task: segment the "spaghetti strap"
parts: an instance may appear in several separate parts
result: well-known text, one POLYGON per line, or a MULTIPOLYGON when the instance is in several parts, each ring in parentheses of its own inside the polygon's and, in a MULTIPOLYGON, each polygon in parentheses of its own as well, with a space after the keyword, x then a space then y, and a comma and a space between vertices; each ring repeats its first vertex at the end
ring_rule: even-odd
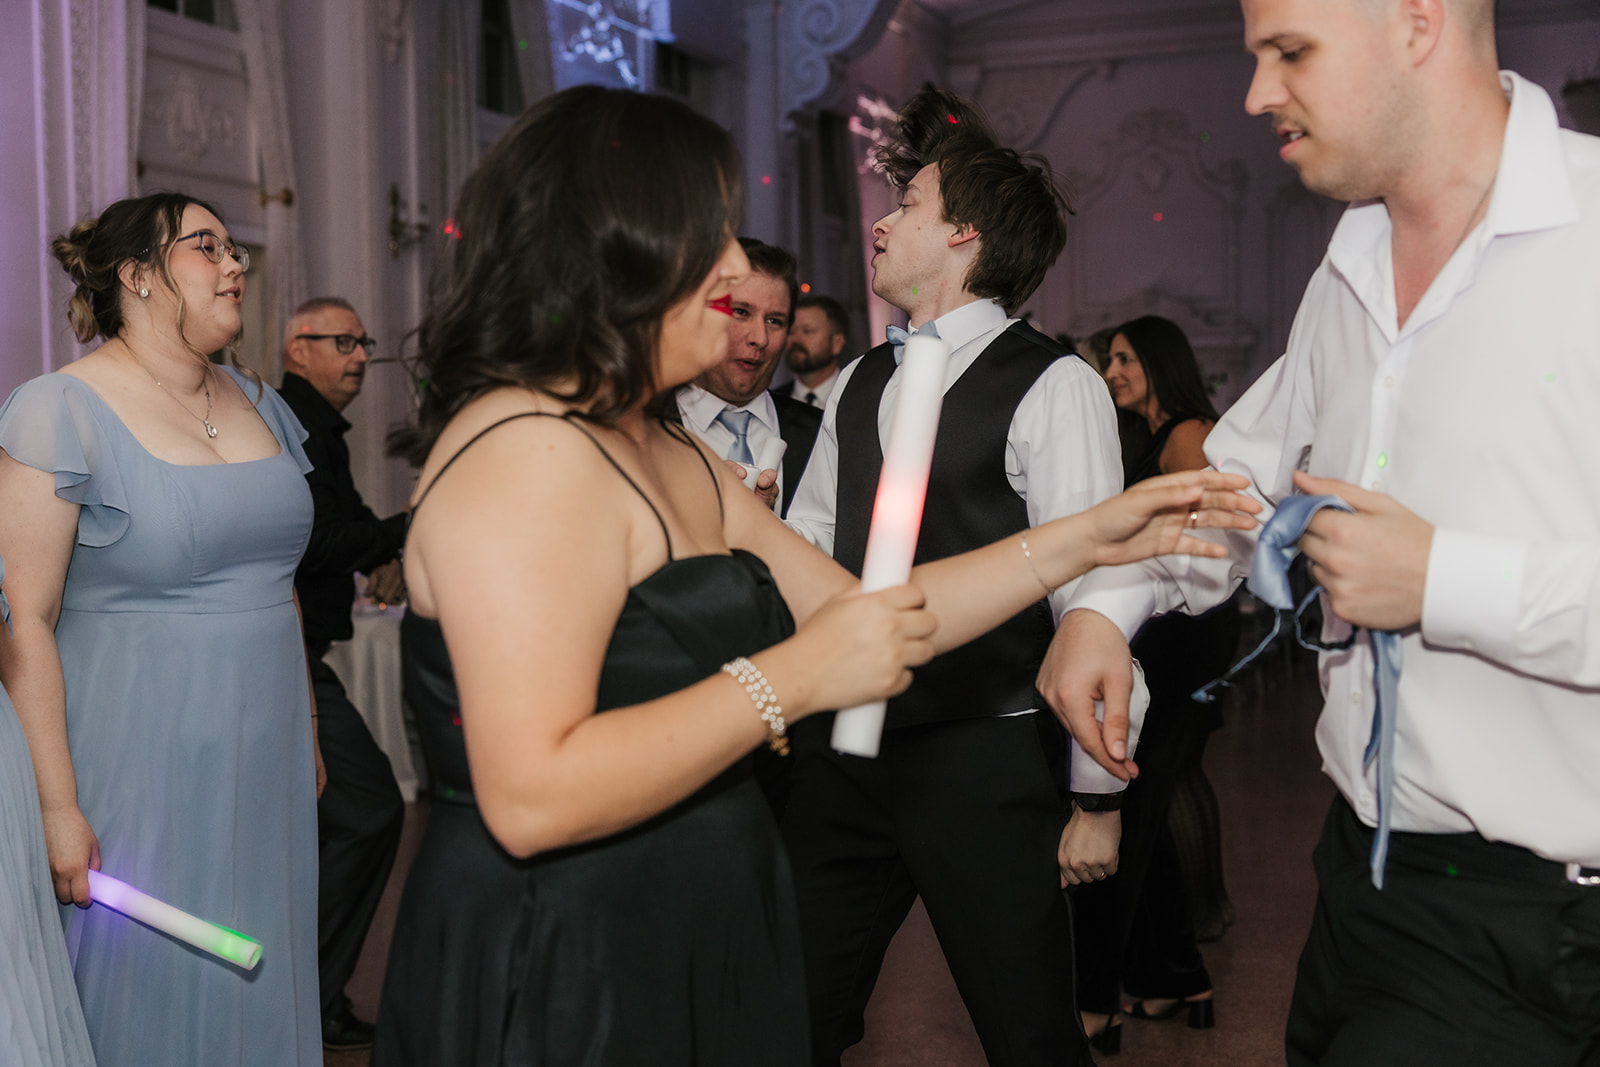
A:
POLYGON ((688 445, 699 458, 706 469, 713 486, 719 506, 719 516, 723 516, 723 499, 720 487, 720 482, 702 447, 689 437, 689 433, 682 423, 663 419, 662 425, 666 432, 688 445))
POLYGON ((505 424, 521 418, 536 417, 557 418, 578 430, 591 441, 604 457, 641 498, 651 510, 661 528, 666 544, 669 562, 675 558, 670 533, 661 514, 650 498, 593 434, 568 413, 559 414, 550 412, 521 412, 495 421, 475 434, 452 455, 439 470, 412 507, 408 521, 408 525, 433 489, 452 464, 476 442, 493 430, 505 424))

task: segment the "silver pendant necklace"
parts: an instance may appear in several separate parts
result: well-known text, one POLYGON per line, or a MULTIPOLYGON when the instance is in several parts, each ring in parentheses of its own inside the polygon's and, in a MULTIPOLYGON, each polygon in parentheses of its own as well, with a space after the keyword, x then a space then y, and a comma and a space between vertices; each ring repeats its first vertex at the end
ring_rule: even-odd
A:
POLYGON ((161 381, 132 351, 124 341, 124 348, 137 365, 177 404, 189 415, 198 419, 202 424, 208 437, 213 439, 217 437, 219 430, 208 420, 213 408, 213 399, 209 387, 211 371, 209 365, 204 373, 202 384, 206 401, 205 416, 196 416, 161 381))

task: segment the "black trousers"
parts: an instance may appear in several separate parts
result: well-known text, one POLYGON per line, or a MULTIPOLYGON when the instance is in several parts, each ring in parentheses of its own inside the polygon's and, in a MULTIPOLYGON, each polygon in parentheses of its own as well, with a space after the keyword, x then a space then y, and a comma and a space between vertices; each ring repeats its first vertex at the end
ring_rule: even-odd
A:
POLYGON ((1487 841, 1475 834, 1392 833, 1383 891, 1371 885, 1368 858, 1372 834, 1342 797, 1335 799, 1313 857, 1320 890, 1310 933, 1300 960, 1287 1032, 1287 1059, 1291 1067, 1318 1064, 1327 1067, 1595 1067, 1600 1064, 1600 889, 1566 882, 1563 867, 1515 846, 1487 841))
POLYGON ((336 674, 318 656, 309 657, 318 721, 318 738, 328 780, 318 804, 319 848, 319 973, 321 1004, 324 1015, 339 1008, 395 859, 404 819, 404 804, 388 758, 377 745, 336 674))
POLYGON ((1060 786, 1051 766, 1037 716, 970 719, 887 731, 877 760, 837 754, 828 745, 832 716, 817 716, 796 727, 793 784, 783 823, 796 883, 812 1023, 814 1063, 832 1065, 864 1035, 863 1015, 890 941, 919 893, 988 1058, 993 1065, 1091 1065, 1073 1001, 1070 909, 1060 889, 1056 850, 1065 819, 1060 786))

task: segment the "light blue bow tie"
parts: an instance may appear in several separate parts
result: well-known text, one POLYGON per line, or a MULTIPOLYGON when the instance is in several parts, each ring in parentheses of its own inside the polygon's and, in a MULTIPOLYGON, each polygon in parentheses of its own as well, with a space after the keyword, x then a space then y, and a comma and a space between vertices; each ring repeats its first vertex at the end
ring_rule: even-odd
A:
POLYGON ((938 334, 934 321, 929 321, 915 331, 908 331, 896 325, 889 325, 886 329, 886 340, 894 346, 893 355, 895 361, 898 366, 903 359, 904 347, 908 338, 917 335, 923 335, 938 338, 938 334))
MULTIPOLYGON (((1197 701, 1214 702, 1216 689, 1226 685, 1275 641, 1289 616, 1293 618, 1297 641, 1304 647, 1321 651, 1339 651, 1353 645, 1357 633, 1336 645, 1327 645, 1304 636, 1299 617, 1322 590, 1318 585, 1296 604, 1289 581, 1288 568, 1299 551, 1298 543, 1312 517, 1324 507, 1350 512, 1355 510, 1336 495, 1295 495, 1283 499, 1259 536, 1247 584, 1250 591, 1277 611, 1272 630, 1261 643, 1225 674, 1192 694, 1197 701)), ((1368 630, 1374 653, 1374 712, 1371 732, 1363 757, 1365 769, 1377 761, 1377 794, 1378 822, 1370 857, 1373 884, 1381 890, 1383 884, 1393 807, 1395 724, 1402 647, 1400 636, 1394 632, 1368 630)))
POLYGON ((716 421, 727 429, 735 438, 725 458, 747 466, 755 461, 748 441, 748 428, 753 415, 750 411, 727 409, 717 415, 716 421))

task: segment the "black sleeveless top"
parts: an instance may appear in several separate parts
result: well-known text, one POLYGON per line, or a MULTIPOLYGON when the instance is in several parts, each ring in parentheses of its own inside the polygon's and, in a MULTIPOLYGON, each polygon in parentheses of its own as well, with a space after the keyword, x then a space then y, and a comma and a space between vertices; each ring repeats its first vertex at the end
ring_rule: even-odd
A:
MULTIPOLYGON (((477 811, 447 648, 438 622, 409 611, 402 625, 404 688, 419 731, 435 795, 425 839, 407 881, 384 987, 373 1067, 397 1064, 806 1064, 809 1059, 803 974, 790 873, 767 804, 751 779, 748 756, 671 809, 613 836, 520 861, 494 842, 477 811)), ((597 712, 652 700, 704 680, 732 658, 757 652, 792 634, 793 621, 765 565, 749 552, 676 558, 664 521, 669 561, 630 590, 606 652, 597 693, 597 712)), ((576 419, 565 420, 586 434, 662 520, 653 502, 576 419)), ((539 678, 528 677, 527 700, 539 700, 539 678)))

